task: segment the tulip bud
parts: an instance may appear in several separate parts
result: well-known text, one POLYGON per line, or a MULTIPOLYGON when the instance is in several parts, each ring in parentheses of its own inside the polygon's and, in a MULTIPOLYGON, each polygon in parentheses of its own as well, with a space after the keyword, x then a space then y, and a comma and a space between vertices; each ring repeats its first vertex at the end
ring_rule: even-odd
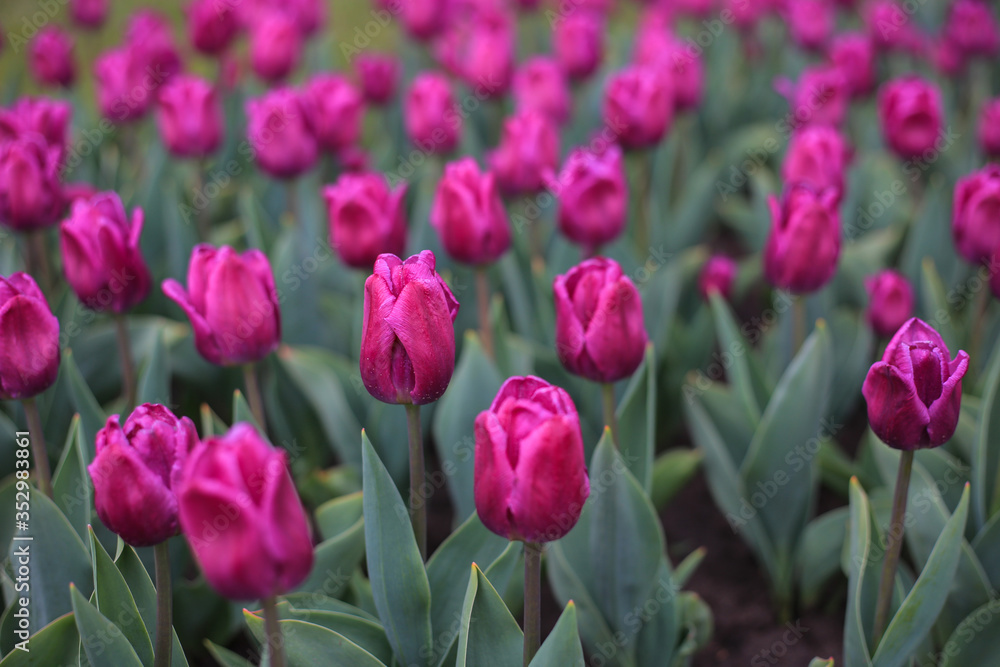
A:
POLYGON ((796 0, 785 5, 785 12, 792 37, 796 44, 807 50, 819 50, 824 46, 832 33, 835 26, 834 6, 827 0, 796 0))
POLYGON ((57 221, 65 205, 59 180, 59 170, 62 153, 62 148, 47 145, 41 135, 33 133, 25 133, 16 139, 0 143, 0 222, 14 229, 24 231, 48 226, 57 221))
POLYGON ((637 45, 634 61, 638 65, 660 68, 671 74, 670 78, 673 83, 674 102, 678 111, 696 108, 701 100, 704 82, 704 65, 699 53, 692 50, 688 44, 679 40, 666 30, 647 30, 639 34, 641 39, 637 45))
POLYGON ((293 16, 303 36, 309 36, 315 34, 324 24, 326 17, 325 4, 323 0, 286 0, 283 4, 284 9, 293 16))
POLYGON ((932 66, 940 73, 946 76, 956 76, 962 74, 967 64, 967 59, 964 53, 950 40, 941 38, 928 43, 926 55, 932 66))
POLYGON ((872 91, 876 81, 875 54, 871 41, 866 35, 859 33, 844 33, 835 38, 830 48, 829 55, 830 60, 843 77, 852 96, 857 97, 866 95, 872 91))
POLYGON ((905 323, 912 317, 914 306, 914 295, 912 287, 906 277, 894 270, 884 270, 865 279, 865 286, 869 295, 869 304, 866 314, 868 320, 876 334, 884 339, 890 337, 905 323))
POLYGON ((735 260, 723 255, 715 255, 709 259, 702 269, 698 283, 699 292, 704 300, 708 301, 711 293, 717 292, 725 299, 730 299, 733 285, 737 271, 737 266, 735 260))
POLYGON ((303 46, 303 38, 299 25, 292 16, 282 11, 274 10, 261 13, 253 22, 250 29, 250 42, 251 66, 256 74, 265 81, 272 82, 284 79, 298 65, 303 46))
POLYGON ((797 84, 792 84, 782 81, 779 86, 779 91, 787 97, 792 107, 788 115, 788 121, 793 129, 809 125, 826 125, 837 127, 843 123, 848 110, 849 94, 845 77, 838 68, 827 66, 806 68, 802 73, 797 84))
POLYGON ((318 151, 317 141, 308 123, 303 104, 299 96, 292 89, 280 88, 266 93, 263 97, 248 101, 246 108, 248 119, 248 136, 253 153, 261 169, 276 178, 290 178, 300 175, 311 168, 317 159, 318 151))
POLYGON ((596 257, 585 261, 554 279, 554 292, 556 319, 556 346, 558 355, 564 367, 571 372, 596 382, 607 383, 630 377, 643 361, 647 339, 641 298, 633 282, 625 275, 617 261, 602 257, 596 257))
POLYGON ((180 157, 204 157, 210 155, 220 146, 222 139, 223 111, 215 90, 209 82, 191 75, 179 75, 166 84, 160 91, 158 97, 157 122, 164 143, 173 155, 180 157))
POLYGON ((46 390, 55 382, 60 364, 59 322, 52 313, 44 296, 33 279, 27 273, 17 272, 6 278, 0 277, 0 399, 6 400, 31 398, 46 390))
MULTIPOLYGON (((152 80, 156 86, 162 84, 182 69, 182 63, 172 35, 171 23, 162 15, 152 10, 144 9, 137 12, 130 18, 126 31, 126 46, 134 52, 134 57, 139 64, 144 88, 148 91, 149 85, 147 81, 152 80)), ((132 90, 132 95, 139 94, 132 90)))
POLYGON ((917 31, 913 26, 909 15, 895 0, 875 0, 867 6, 866 20, 869 34, 874 44, 884 50, 894 50, 908 47, 913 42, 917 31))
POLYGON ((223 436, 209 438, 191 452, 176 489, 181 527, 196 560, 210 585, 223 596, 239 600, 262 599, 289 592, 304 581, 312 569, 314 555, 308 520, 289 473, 284 450, 272 448, 248 423, 237 423, 223 436))
POLYGON ((259 361, 276 349, 281 339, 281 328, 278 295, 268 258, 256 248, 238 255, 231 247, 225 246, 217 249, 207 244, 200 244, 193 249, 188 271, 187 290, 174 279, 165 280, 162 285, 165 295, 181 307, 191 322, 197 350, 209 362, 219 365, 236 365, 259 361))
POLYGON ((331 244, 346 265, 360 269, 370 269, 381 254, 401 254, 405 248, 406 238, 405 183, 392 192, 381 174, 342 174, 336 184, 323 189, 323 196, 327 205, 331 244))
POLYGON ((1000 47, 1000 29, 989 5, 981 0, 956 0, 951 4, 944 31, 945 39, 955 46, 966 56, 994 56, 1000 47))
POLYGON ((70 0, 70 14, 73 21, 78 25, 85 28, 99 28, 105 21, 109 8, 109 4, 108 0, 70 0))
POLYGON ((990 258, 1000 247, 1000 176, 1000 165, 990 165, 961 179, 956 184, 953 203, 952 233, 958 252, 970 263, 979 263, 990 258))
POLYGON ((773 196, 769 198, 772 220, 771 230, 764 252, 764 273, 770 283, 776 287, 801 294, 816 291, 825 285, 835 274, 841 246, 840 216, 836 206, 840 194, 831 188, 818 193, 806 186, 797 186, 786 192, 781 202, 773 196))
POLYGON ((491 98, 505 94, 510 87, 515 61, 515 38, 513 21, 504 12, 497 10, 489 11, 479 10, 472 21, 459 52, 461 58, 458 69, 463 79, 476 93, 491 98))
POLYGON ((456 112, 457 107, 452 91, 451 85, 446 77, 438 73, 426 72, 416 76, 406 96, 404 114, 406 130, 411 142, 427 153, 444 154, 451 152, 457 146, 462 128, 462 119, 456 112))
POLYGON ((477 513, 485 526, 502 537, 529 542, 547 542, 560 539, 575 526, 590 492, 578 412, 567 391, 534 376, 510 378, 504 383, 489 409, 480 413, 475 422, 475 451, 474 494, 477 513))
POLYGON ((178 500, 175 494, 181 474, 190 452, 198 442, 198 436, 192 421, 186 417, 178 419, 169 409, 161 405, 146 403, 136 408, 121 427, 118 414, 111 416, 96 437, 96 457, 87 468, 94 486, 94 502, 99 518, 108 529, 117 534, 128 544, 137 547, 156 545, 179 533, 178 500))
POLYGON ((395 96, 400 74, 400 64, 394 56, 383 54, 367 53, 361 55, 357 58, 355 66, 365 100, 374 105, 385 105, 395 96))
POLYGON ((103 52, 95 61, 94 71, 98 102, 101 112, 105 117, 119 123, 131 121, 143 117, 155 97, 149 84, 161 85, 165 80, 148 78, 144 63, 138 57, 138 53, 132 48, 127 46, 103 52))
POLYGON ((843 194, 845 172, 851 156, 851 152, 844 137, 834 128, 827 126, 806 126, 793 134, 781 170, 783 180, 787 183, 807 185, 818 191, 830 188, 843 194))
POLYGON ((605 125, 615 131, 621 144, 627 148, 641 148, 653 145, 659 142, 672 122, 674 110, 674 91, 671 75, 656 67, 628 66, 613 76, 606 90, 603 107, 603 118, 605 125))
POLYGON ((373 274, 366 279, 365 290, 362 339, 360 357, 360 373, 365 386, 373 397, 386 403, 423 405, 437 400, 445 392, 454 370, 455 357, 454 320, 460 307, 448 286, 436 272, 434 252, 425 250, 403 261, 393 254, 383 254, 376 260, 373 274))
POLYGON ((557 128, 552 120, 538 112, 528 112, 504 119, 500 146, 487 156, 487 160, 502 190, 508 194, 523 194, 537 192, 544 187, 546 177, 558 167, 559 155, 559 138, 557 128))
POLYGON ((889 147, 902 159, 914 158, 933 148, 942 131, 943 115, 941 98, 937 87, 928 81, 913 76, 893 80, 883 85, 878 95, 878 109, 883 135, 889 147))
POLYGON ((978 130, 979 142, 984 152, 991 156, 1000 156, 1000 97, 988 101, 984 106, 980 115, 978 130))
POLYGON ((10 110, 0 109, 0 141, 17 139, 23 132, 32 132, 41 135, 50 148, 55 148, 62 155, 68 143, 69 125, 73 110, 69 103, 44 97, 32 98, 26 97, 18 100, 10 110))
POLYGON ((239 23, 234 4, 226 0, 193 0, 186 8, 188 33, 192 44, 201 53, 212 55, 217 55, 226 50, 239 30, 239 23))
POLYGON ((952 360, 948 349, 938 332, 921 320, 913 317, 897 331, 886 348, 882 360, 872 365, 863 384, 862 392, 867 402, 869 423, 876 435, 890 447, 903 450, 937 447, 948 441, 954 433, 958 423, 961 401, 961 381, 968 369, 969 357, 963 350, 952 360))
POLYGON ((40 30, 35 38, 31 40, 29 50, 29 63, 32 73, 39 82, 46 85, 70 87, 75 79, 76 69, 73 57, 73 42, 71 37, 57 26, 49 25, 40 30))
POLYGON ((458 161, 447 164, 443 176, 439 182, 430 214, 430 222, 437 232, 445 249, 451 257, 466 264, 481 265, 494 262, 510 247, 511 239, 509 222, 492 173, 481 171, 473 158, 465 157, 458 161))
POLYGON ((563 124, 569 118, 572 101, 565 74, 556 61, 544 56, 536 56, 525 61, 515 75, 513 85, 513 96, 517 114, 532 111, 542 113, 558 124, 563 124))
POLYGON ((574 149, 570 154, 553 188, 558 194, 558 222, 560 230, 572 241, 592 250, 617 238, 626 227, 628 194, 622 151, 617 145, 610 145, 601 153, 582 148, 574 149))
POLYGON ((302 95, 303 107, 320 147, 330 151, 336 152, 356 143, 361 132, 365 109, 362 96, 345 78, 335 74, 321 74, 313 77, 307 85, 302 95))
POLYGON ((447 22, 449 5, 448 0, 408 0, 400 4, 401 14, 404 26, 409 34, 416 39, 424 41, 438 33, 447 22))
POLYGON ((563 17, 554 25, 553 44, 555 56, 568 76, 573 79, 586 79, 595 72, 603 59, 605 32, 604 18, 596 12, 584 11, 582 8, 563 17))

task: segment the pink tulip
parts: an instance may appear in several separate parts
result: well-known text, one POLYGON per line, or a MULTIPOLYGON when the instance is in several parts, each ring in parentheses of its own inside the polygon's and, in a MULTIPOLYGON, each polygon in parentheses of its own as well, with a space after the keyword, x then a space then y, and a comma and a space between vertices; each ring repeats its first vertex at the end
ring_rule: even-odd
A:
POLYGON ((651 146, 659 142, 672 122, 674 110, 674 86, 671 76, 658 67, 628 66, 612 77, 605 92, 603 108, 603 118, 605 125, 617 133, 619 142, 626 148, 641 148, 651 146))
POLYGON ((841 246, 840 218, 837 205, 840 195, 834 188, 818 192, 804 186, 798 186, 787 191, 780 202, 773 195, 769 198, 772 220, 771 231, 764 250, 764 273, 770 283, 776 287, 800 294, 814 292, 830 281, 836 272, 841 246))
POLYGON ((952 231, 954 240, 960 255, 972 263, 980 263, 987 260, 1000 249, 1000 171, 1000 165, 990 165, 959 180, 955 187, 953 202, 952 231))
POLYGON ((513 96, 517 113, 533 111, 544 114, 560 125, 569 119, 572 102, 566 75, 555 60, 542 56, 536 56, 525 61, 515 74, 513 85, 513 96))
POLYGON ((309 81, 302 95, 303 106, 310 125, 321 148, 335 152, 356 144, 361 133, 365 110, 363 99, 359 91, 345 78, 336 74, 317 74, 309 81))
POLYGON ((60 163, 63 153, 63 148, 48 145, 40 134, 24 132, 19 138, 0 143, 0 223, 17 230, 25 231, 49 226, 57 221, 65 206, 59 176, 60 163))
POLYGON ((907 159, 917 157, 932 149, 941 134, 943 126, 943 113, 940 93, 934 83, 912 76, 893 80, 883 85, 878 95, 878 111, 883 134, 888 145, 900 158, 907 159))
POLYGON ((405 249, 406 237, 405 184, 391 192, 382 174, 342 174, 336 184, 323 188, 323 196, 327 206, 331 244, 346 265, 360 269, 370 269, 380 255, 387 253, 398 255, 405 249))
POLYGON ((34 76, 43 84, 47 85, 68 87, 72 85, 75 79, 76 71, 75 63, 73 59, 73 41, 71 37, 57 26, 49 25, 39 31, 37 36, 31 40, 29 50, 29 65, 34 76))
POLYGON ((807 185, 816 190, 833 189, 843 194, 846 169, 851 158, 851 152, 846 140, 837 129, 827 126, 806 126, 793 134, 782 167, 782 178, 786 183, 807 185))
POLYGON ((214 152, 221 144, 223 136, 222 127, 224 123, 222 107, 215 90, 209 82, 191 75, 180 75, 175 77, 161 89, 158 96, 157 121, 162 139, 172 154, 178 157, 205 157, 214 152))
POLYGON ((264 13, 256 18, 250 29, 250 43, 251 65, 255 73, 265 81, 272 82, 284 79, 294 70, 300 59, 303 48, 303 38, 300 27, 293 16, 285 12, 275 10, 264 13))
POLYGON ((913 315, 915 297, 911 284, 905 276, 894 270, 884 270, 865 279, 865 284, 869 297, 869 304, 865 314, 877 336, 887 338, 894 335, 913 315))
POLYGON ((497 149, 488 155, 487 160, 502 191, 509 194, 523 194, 537 192, 544 187, 546 177, 558 168, 559 154, 559 142, 558 129, 552 120, 538 112, 527 112, 504 119, 500 144, 497 149))
POLYGON ((211 55, 218 55, 227 49, 240 29, 239 21, 233 0, 193 0, 186 8, 188 33, 192 44, 200 52, 211 55))
POLYGON ((17 272, 6 278, 0 277, 0 399, 6 400, 31 398, 48 389, 56 380, 60 363, 60 335, 59 321, 52 313, 44 296, 33 279, 28 274, 17 272))
POLYGON ((580 9, 567 15, 554 25, 553 44, 555 56, 569 77, 573 79, 586 79, 595 72, 603 59, 605 32, 605 22, 601 15, 595 12, 580 9))
POLYGON ((407 93, 404 110, 404 119, 407 133, 411 141, 425 152, 439 154, 449 153, 456 148, 462 128, 462 118, 453 95, 451 85, 447 78, 439 73, 427 72, 417 75, 407 93))
POLYGON ((558 222, 560 230, 571 240, 591 250, 615 240, 623 231, 627 221, 628 191, 622 151, 617 145, 611 145, 600 153, 582 148, 574 149, 570 154, 553 188, 557 193, 559 205, 558 222))
POLYGON ((830 48, 829 57, 835 68, 840 71, 853 97, 865 96, 873 90, 876 82, 875 55, 871 41, 867 36, 860 33, 845 33, 835 37, 830 48))
POLYGON ((394 56, 386 54, 366 53, 358 57, 355 66, 364 96, 367 102, 376 105, 385 105, 395 96, 400 75, 400 63, 394 56))
POLYGON ((70 0, 70 15, 75 24, 88 29, 92 29, 99 28, 105 22, 109 7, 109 0, 70 0))
POLYGON ((699 292, 704 300, 708 301, 711 293, 718 292, 722 298, 727 299, 731 297, 733 284, 737 271, 737 266, 734 260, 724 255, 715 255, 705 264, 699 276, 698 285, 699 292))
POLYGON ((979 115, 978 136, 980 145, 985 153, 991 156, 1000 156, 1000 96, 987 101, 979 115))
POLYGON ((247 101, 248 134, 252 155, 262 170, 277 178, 293 178, 309 170, 315 164, 318 154, 318 144, 312 128, 309 124, 303 102, 298 94, 287 88, 278 88, 257 99, 247 101))

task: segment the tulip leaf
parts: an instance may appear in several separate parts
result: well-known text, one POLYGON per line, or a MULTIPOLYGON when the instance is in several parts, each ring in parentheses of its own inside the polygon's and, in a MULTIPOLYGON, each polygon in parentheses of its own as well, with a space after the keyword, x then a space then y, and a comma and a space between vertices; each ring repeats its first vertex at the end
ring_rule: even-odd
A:
POLYGON ((839 572, 841 555, 846 536, 849 508, 839 507, 816 518, 806 526, 797 556, 797 568, 799 575, 800 593, 804 606, 811 607, 819 602, 824 587, 828 580, 839 572))
POLYGON ((998 470, 1000 466, 1000 449, 994 445, 1000 441, 1000 419, 993 421, 992 414, 1000 414, 1000 354, 995 354, 986 373, 985 392, 982 398, 982 406, 974 438, 971 464, 974 495, 973 510, 976 523, 981 526, 986 524, 993 516, 1000 514, 1000 486, 997 486, 998 470))
POLYGON ((254 667, 253 663, 233 652, 206 639, 204 643, 206 649, 219 666, 223 667, 254 667))
POLYGON ((413 533, 408 511, 395 485, 366 435, 362 430, 364 528, 367 563, 375 606, 398 661, 406 665, 430 665, 425 647, 432 646, 431 627, 431 598, 429 582, 413 533))
MULTIPOLYGON (((384 663, 367 651, 339 633, 317 624, 299 620, 279 620, 286 655, 289 667, 314 667, 318 665, 350 665, 354 667, 385 667, 384 663)), ((258 641, 264 646, 264 620, 259 616, 245 610, 244 615, 247 626, 258 641)))
POLYGON ((622 457, 646 493, 650 493, 652 482, 653 460, 657 444, 656 440, 657 404, 655 352, 652 343, 647 343, 644 362, 633 376, 616 411, 616 415, 619 426, 619 441, 622 457))
POLYGON ((661 557, 655 586, 641 602, 638 608, 632 610, 625 618, 625 625, 639 628, 636 644, 636 661, 637 665, 670 664, 673 656, 678 647, 678 627, 680 607, 680 585, 672 575, 669 562, 665 557, 661 557))
POLYGON ((352 575, 360 563, 365 552, 364 529, 364 518, 359 518, 352 527, 335 536, 325 540, 315 547, 314 564, 309 576, 295 591, 320 592, 333 598, 341 595, 348 585, 352 575))
POLYGON ((848 594, 844 633, 844 654, 845 664, 860 667, 873 667, 868 646, 867 632, 871 622, 871 615, 867 603, 865 579, 879 576, 877 565, 871 559, 872 541, 872 531, 871 510, 868 498, 856 477, 850 484, 849 523, 850 554, 848 564, 848 594))
POLYGON ((164 343, 162 330, 155 335, 150 355, 139 375, 137 401, 139 405, 150 403, 166 405, 170 405, 170 376, 168 352, 164 343))
POLYGON ((232 412, 233 414, 232 425, 240 423, 248 423, 252 425, 258 433, 266 439, 268 438, 267 434, 263 431, 255 418, 247 400, 240 389, 235 389, 233 396, 233 405, 232 412))
POLYGON ((83 649, 87 658, 92 665, 115 665, 115 667, 141 667, 143 663, 121 630, 84 598, 74 584, 69 585, 72 606, 83 649))
POLYGON ((368 652, 386 665, 391 664, 393 655, 383 627, 375 619, 371 619, 353 612, 306 609, 299 609, 288 602, 279 602, 278 609, 280 617, 304 621, 327 628, 343 636, 368 652))
POLYGON ((911 654, 920 644, 931 629, 948 596, 959 560, 968 511, 970 490, 967 485, 960 504, 945 526, 921 573, 889 624, 873 658, 873 667, 899 667, 908 661, 911 654))
POLYGON ((27 650, 13 649, 0 662, 0 667, 40 667, 58 665, 73 665, 77 664, 80 641, 74 615, 70 613, 57 618, 31 636, 24 646, 27 650))
POLYGON ((456 667, 478 667, 482 666, 517 667, 522 664, 523 635, 520 628, 494 587, 476 564, 472 564, 470 578, 463 606, 459 636, 456 667))
POLYGON ((87 539, 88 526, 92 519, 92 504, 91 481, 84 465, 82 453, 85 449, 79 415, 74 415, 60 461, 53 478, 53 498, 60 509, 82 540, 87 539))
POLYGON ((1000 513, 994 515, 976 536, 971 545, 977 557, 988 577, 991 585, 995 589, 1000 588, 1000 513))
POLYGON ((542 644, 535 656, 530 663, 530 667, 585 667, 584 656, 578 630, 576 607, 572 600, 567 606, 549 635, 542 644))
POLYGON ((66 349, 63 354, 62 372, 66 373, 69 383, 70 393, 74 407, 81 418, 81 426, 83 433, 83 441, 86 446, 84 453, 84 460, 87 465, 94 459, 95 451, 96 434, 105 424, 106 417, 104 413, 78 368, 71 349, 66 349))
POLYGON ((748 360, 749 345, 741 334, 728 304, 718 292, 714 292, 709 296, 720 347, 725 359, 732 359, 726 370, 726 374, 728 379, 751 421, 755 425, 761 420, 761 408, 754 390, 754 385, 748 360))
POLYGON ((650 342, 656 349, 663 350, 667 348, 670 334, 680 300, 684 283, 683 272, 690 255, 681 256, 673 260, 674 255, 651 248, 651 259, 656 268, 645 282, 637 281, 641 292, 645 323, 650 342))
POLYGON ((320 534, 324 540, 331 539, 352 528, 363 515, 363 500, 361 491, 336 498, 325 503, 316 509, 315 514, 316 521, 320 534))
POLYGON ((667 507, 673 498, 683 489, 699 470, 705 454, 701 450, 678 447, 665 452, 656 458, 653 467, 651 493, 651 500, 655 508, 660 511, 667 507))
POLYGON ((1000 600, 994 599, 978 608, 961 622, 937 655, 943 656, 939 667, 989 667, 996 663, 996 656, 1000 654, 1000 600))
POLYGON ((948 291, 938 271, 933 258, 925 255, 921 263, 920 302, 925 315, 929 321, 933 322, 935 327, 950 350, 957 351, 960 340, 954 324, 948 299, 948 291))
POLYGON ((447 478, 448 493, 455 508, 455 522, 463 522, 476 511, 473 494, 475 442, 473 438, 475 420, 480 412, 488 409, 501 386, 502 379, 495 366, 486 355, 475 332, 467 331, 465 337, 461 355, 448 389, 439 401, 433 417, 432 430, 443 473, 447 478))
POLYGON ((719 383, 712 382, 701 389, 691 382, 697 383, 699 379, 693 375, 684 389, 684 399, 689 400, 696 396, 700 398, 700 405, 706 411, 728 451, 733 462, 738 466, 744 461, 758 422, 753 422, 735 396, 735 388, 719 383))

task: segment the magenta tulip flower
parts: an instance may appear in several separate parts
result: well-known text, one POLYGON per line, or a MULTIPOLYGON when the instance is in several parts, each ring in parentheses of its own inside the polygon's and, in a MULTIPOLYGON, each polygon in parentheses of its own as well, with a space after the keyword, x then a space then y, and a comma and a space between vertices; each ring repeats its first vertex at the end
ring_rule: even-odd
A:
POLYGON ((513 84, 513 95, 516 111, 520 113, 532 111, 542 113, 561 125, 569 118, 572 102, 567 77, 556 61, 548 57, 536 56, 525 61, 515 73, 513 84))
POLYGON ((982 110, 980 115, 978 129, 978 137, 981 148, 988 155, 995 157, 1000 155, 1000 97, 987 101, 982 110))
POLYGON ((274 82, 286 78, 298 64, 303 51, 303 36, 299 25, 293 16, 286 12, 277 10, 263 12, 255 18, 250 27, 250 44, 251 66, 256 74, 265 81, 274 82))
POLYGON ((594 249, 617 238, 624 229, 627 221, 628 192, 622 150, 616 145, 610 145, 603 151, 597 152, 584 148, 573 149, 552 188, 557 192, 558 204, 558 225, 563 234, 572 241, 589 249, 594 249))
POLYGON ((772 195, 769 200, 772 218, 771 231, 764 250, 764 273, 770 283, 776 287, 800 294, 816 291, 830 281, 836 272, 841 246, 841 227, 837 203, 841 194, 833 188, 818 192, 804 186, 796 186, 786 192, 781 201, 772 195))
POLYGON ((718 292, 723 299, 730 299, 733 285, 737 271, 737 266, 735 261, 729 257, 722 255, 715 255, 705 264, 699 276, 698 285, 699 292, 704 300, 708 301, 711 293, 718 292))
POLYGON ((451 257, 466 264, 481 265, 495 262, 510 247, 511 241, 510 225, 492 173, 481 171, 473 158, 465 157, 446 166, 444 174, 439 183, 430 214, 430 222, 437 232, 445 249, 451 257))
POLYGON ((657 66, 629 66, 612 77, 605 92, 603 108, 603 120, 606 126, 613 129, 617 134, 619 143, 626 148, 644 148, 658 143, 672 123, 674 111, 674 87, 670 73, 657 66))
POLYGON ((65 206, 59 174, 64 147, 49 146, 41 135, 33 133, 23 133, 18 138, 0 143, 0 223, 19 231, 25 231, 49 226, 57 221, 65 206))
POLYGON ((326 202, 329 220, 330 242, 344 263, 354 268, 370 270, 380 255, 387 253, 397 255, 403 252, 406 242, 405 183, 391 192, 383 175, 374 173, 342 174, 335 185, 324 187, 323 196, 326 202))
POLYGON ((236 3, 219 0, 193 0, 185 9, 189 37, 192 44, 199 52, 210 55, 218 55, 227 49, 239 31, 240 26, 236 10, 236 3))
POLYGON ((819 191, 831 188, 842 194, 844 190, 845 173, 852 153, 843 135, 834 127, 819 125, 808 125, 793 133, 781 170, 782 179, 789 184, 803 184, 819 191))
POLYGON ((407 133, 412 143, 425 152, 437 154, 446 154, 454 150, 458 143, 463 125, 462 116, 458 113, 450 82, 444 75, 434 72, 426 72, 417 75, 407 93, 404 106, 404 120, 407 133))
POLYGON ((559 158, 559 137, 557 125, 549 117, 538 112, 524 112, 504 120, 500 143, 496 150, 487 155, 487 160, 502 191, 508 194, 528 194, 537 192, 544 187, 546 178, 557 169, 559 158))
POLYGON ((263 97, 249 100, 246 106, 248 121, 248 136, 253 156, 262 170, 277 178, 291 178, 302 174, 313 166, 318 156, 318 142, 308 122, 303 102, 297 93, 287 88, 279 88, 266 93, 263 97))
POLYGON ((905 276, 894 270, 885 270, 865 279, 865 286, 869 295, 869 305, 865 315, 877 335, 884 338, 892 337, 913 315, 915 298, 911 284, 905 276))
POLYGON ((73 84, 76 74, 76 68, 73 56, 73 41, 71 36, 55 25, 49 25, 38 32, 37 36, 31 40, 29 48, 29 66, 36 79, 41 83, 45 85, 68 87, 73 84))
POLYGON ((191 75, 177 75, 159 91, 156 116, 161 136, 169 151, 177 157, 205 157, 214 152, 222 143, 224 122, 222 107, 214 87, 207 81, 191 75))
POLYGON ((74 23, 84 28, 89 29, 99 28, 105 21, 109 8, 109 0, 70 0, 70 15, 74 23))
POLYGON ((970 263, 980 263, 990 258, 1000 247, 1000 165, 990 165, 959 180, 955 187, 953 202, 952 231, 954 240, 959 253, 970 263))
POLYGON ((302 95, 303 108, 320 147, 333 152, 337 152, 355 144, 361 132, 365 109, 361 93, 345 78, 336 74, 320 74, 315 76, 308 82, 302 95))
POLYGON ((943 130, 943 113, 940 92, 931 82, 912 76, 893 80, 883 85, 878 95, 878 109, 883 135, 889 147, 902 159, 916 158, 933 149, 943 130))
POLYGON ((568 14, 553 26, 553 47, 556 58, 568 76, 576 80, 589 78, 598 68, 604 56, 605 20, 598 12, 581 9, 568 14))
POLYGON ((59 322, 50 309, 44 296, 33 279, 25 273, 17 272, 6 278, 0 277, 0 400, 31 398, 44 391, 55 382, 60 364, 60 345, 59 322))
POLYGON ((395 96, 400 76, 400 62, 396 57, 388 54, 370 53, 365 53, 357 57, 355 63, 356 71, 365 100, 374 105, 385 105, 395 96))

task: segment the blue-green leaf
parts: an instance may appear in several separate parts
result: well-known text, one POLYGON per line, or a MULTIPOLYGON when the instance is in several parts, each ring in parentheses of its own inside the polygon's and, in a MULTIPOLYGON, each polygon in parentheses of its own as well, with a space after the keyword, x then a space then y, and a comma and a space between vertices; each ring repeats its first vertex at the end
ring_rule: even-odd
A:
MULTIPOLYGON (((279 625, 283 637, 285 651, 289 667, 315 667, 319 665, 350 665, 354 667, 385 667, 384 663, 344 636, 325 627, 308 622, 297 620, 280 620, 279 625)), ((243 612, 248 627, 256 639, 263 644, 264 640, 264 619, 248 611, 243 612)))
POLYGON ((541 646, 538 652, 530 663, 530 667, 584 667, 584 656, 577 626, 577 617, 575 604, 571 601, 566 607, 553 629, 541 646))
POLYGON ((77 662, 79 647, 79 635, 73 614, 67 614, 57 618, 34 634, 23 646, 28 650, 15 649, 8 653, 0 663, 0 667, 47 667, 57 665, 72 665, 77 662))
POLYGON ((91 665, 113 665, 117 667, 141 667, 143 664, 126 638, 115 625, 84 598, 76 586, 70 584, 70 594, 75 619, 85 654, 91 665))
POLYGON ((98 611, 114 620, 119 632, 124 635, 142 663, 148 667, 153 661, 153 652, 152 641, 140 615, 133 596, 123 576, 94 534, 93 529, 89 529, 89 536, 95 591, 95 600, 98 611))
POLYGON ((476 564, 473 564, 463 606, 461 627, 459 638, 456 667, 517 667, 522 664, 523 636, 517 622, 510 613, 499 594, 476 564))

